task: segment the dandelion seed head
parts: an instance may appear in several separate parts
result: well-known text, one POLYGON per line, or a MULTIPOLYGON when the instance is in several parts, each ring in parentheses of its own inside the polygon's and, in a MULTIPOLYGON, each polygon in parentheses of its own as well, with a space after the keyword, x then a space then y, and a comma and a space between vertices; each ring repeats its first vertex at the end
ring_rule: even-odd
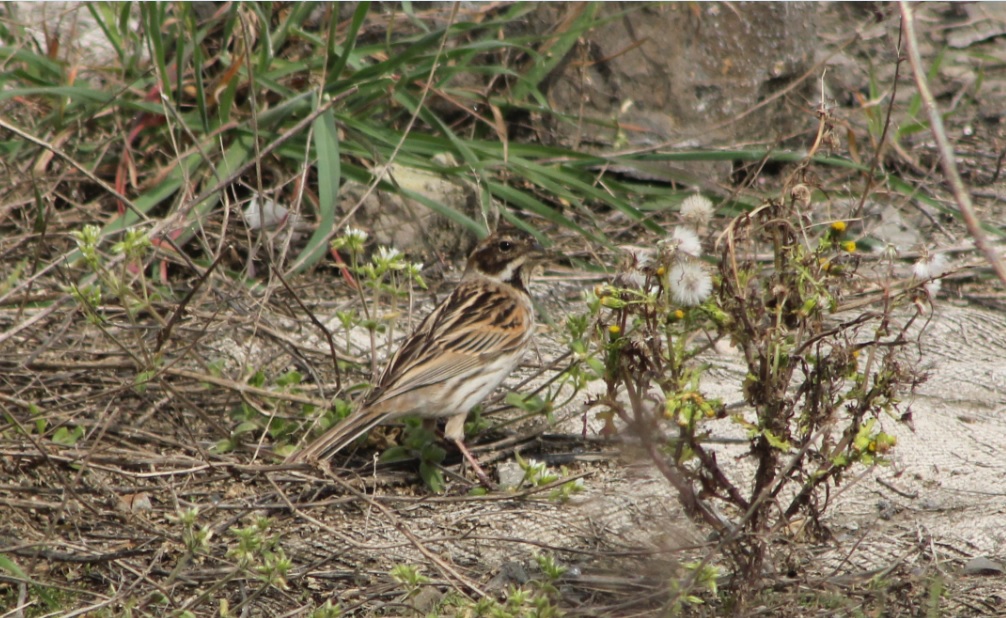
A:
POLYGON ((642 289, 646 281, 646 276, 638 270, 633 269, 618 274, 614 281, 615 285, 625 288, 634 289, 642 289))
POLYGON ((680 209, 680 213, 684 222, 695 230, 705 225, 710 221, 713 210, 712 202, 707 198, 699 193, 688 197, 681 204, 680 209))
POLYGON ((795 205, 805 208, 811 204, 813 194, 811 189, 807 185, 800 183, 791 188, 790 195, 795 205))
POLYGON ((940 276, 946 272, 948 263, 945 253, 937 253, 925 256, 916 262, 913 266, 913 274, 915 278, 921 280, 932 279, 940 276))
POLYGON ((712 290, 712 280, 699 263, 679 261, 670 268, 667 274, 668 285, 670 289, 672 300, 676 303, 683 306, 695 306, 704 302, 709 296, 712 290))
POLYGON ((645 269, 651 265, 654 259, 655 252, 652 248, 629 245, 625 245, 618 247, 630 256, 631 262, 630 267, 641 270, 645 269))
POLYGON ((674 229, 671 237, 676 244, 677 251, 681 252, 693 257, 699 257, 702 251, 701 242, 697 233, 690 228, 678 226, 674 229))

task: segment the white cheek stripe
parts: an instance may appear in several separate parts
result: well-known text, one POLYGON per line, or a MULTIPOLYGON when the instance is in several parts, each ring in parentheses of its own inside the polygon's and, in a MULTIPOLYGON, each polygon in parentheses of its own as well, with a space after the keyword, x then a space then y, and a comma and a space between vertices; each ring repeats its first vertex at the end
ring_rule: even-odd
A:
POLYGON ((492 278, 498 281, 503 282, 509 282, 513 275, 513 262, 507 264, 503 270, 493 276, 492 278))

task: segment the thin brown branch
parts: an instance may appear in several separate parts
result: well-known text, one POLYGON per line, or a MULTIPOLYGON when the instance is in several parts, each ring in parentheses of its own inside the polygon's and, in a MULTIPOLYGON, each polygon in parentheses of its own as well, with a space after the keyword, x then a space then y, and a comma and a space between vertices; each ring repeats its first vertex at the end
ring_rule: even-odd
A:
POLYGON ((1001 282, 1006 286, 1006 267, 995 250, 989 243, 976 216, 969 194, 957 169, 954 151, 946 135, 939 110, 929 88, 924 67, 920 56, 912 11, 905 0, 900 0, 899 4, 902 16, 905 42, 914 78, 925 110, 930 122, 930 130, 935 140, 944 174, 950 186, 965 224, 977 247, 984 255, 1001 282))

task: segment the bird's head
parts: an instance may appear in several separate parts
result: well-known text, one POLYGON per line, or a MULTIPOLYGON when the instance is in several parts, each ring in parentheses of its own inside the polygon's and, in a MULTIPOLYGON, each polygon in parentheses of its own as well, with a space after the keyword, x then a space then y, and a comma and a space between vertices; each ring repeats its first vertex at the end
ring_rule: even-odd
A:
POLYGON ((530 271, 534 265, 546 258, 546 252, 533 236, 517 228, 508 227, 499 229, 480 242, 469 256, 464 277, 481 276, 499 282, 506 283, 525 291, 530 277, 530 271))

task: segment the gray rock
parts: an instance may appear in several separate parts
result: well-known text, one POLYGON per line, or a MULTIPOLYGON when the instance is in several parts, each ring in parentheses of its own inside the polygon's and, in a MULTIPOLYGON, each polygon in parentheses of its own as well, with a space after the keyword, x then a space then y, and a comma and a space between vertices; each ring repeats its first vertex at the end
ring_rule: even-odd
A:
POLYGON ((1001 575, 1006 573, 1006 568, 1000 563, 993 561, 988 558, 979 556, 969 560, 962 569, 962 573, 966 575, 1001 575))

